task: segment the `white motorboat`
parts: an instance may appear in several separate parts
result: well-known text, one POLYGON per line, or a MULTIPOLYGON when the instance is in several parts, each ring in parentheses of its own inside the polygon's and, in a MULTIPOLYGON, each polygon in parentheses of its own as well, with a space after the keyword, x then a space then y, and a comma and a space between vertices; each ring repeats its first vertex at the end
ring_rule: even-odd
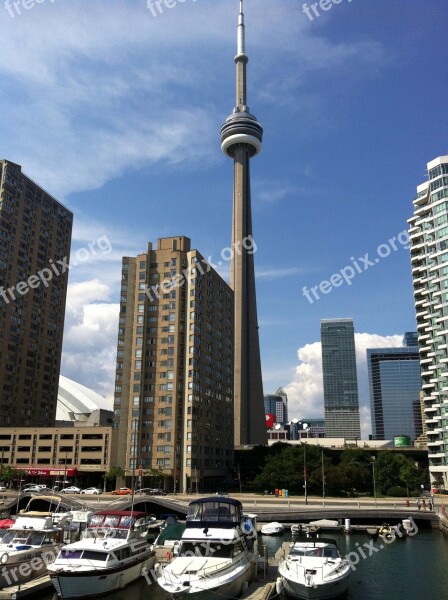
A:
POLYGON ((71 517, 70 513, 59 514, 56 525, 51 512, 25 511, 19 515, 15 521, 2 537, 0 545, 0 589, 29 582, 41 576, 47 572, 47 565, 54 561, 63 543, 64 527, 68 525, 71 517))
POLYGON ((306 524, 298 523, 300 524, 292 524, 291 529, 292 536, 304 536, 311 537, 317 535, 320 531, 320 527, 314 525, 306 524))
POLYGON ((342 557, 335 540, 322 538, 316 538, 305 541, 298 541, 291 544, 289 552, 281 561, 278 568, 279 576, 277 583, 277 592, 286 591, 289 596, 295 599, 303 599, 324 600, 338 598, 346 592, 351 571, 349 561, 342 557))
POLYGON ((55 561, 48 568, 51 580, 59 597, 64 599, 75 598, 90 598, 100 596, 123 588, 151 570, 155 562, 155 552, 148 540, 148 530, 155 519, 142 512, 132 511, 99 511, 93 515, 89 525, 82 535, 81 540, 62 547, 55 561))
POLYGON ((284 533, 285 529, 283 525, 281 523, 277 522, 272 522, 262 525, 260 533, 263 535, 280 535, 284 533))
POLYGON ((256 574, 257 547, 256 520, 255 515, 243 515, 241 502, 231 498, 214 496, 190 502, 186 523, 186 528, 181 538, 178 553, 168 564, 161 566, 157 582, 173 599, 208 600, 213 597, 228 598, 237 598, 256 574))

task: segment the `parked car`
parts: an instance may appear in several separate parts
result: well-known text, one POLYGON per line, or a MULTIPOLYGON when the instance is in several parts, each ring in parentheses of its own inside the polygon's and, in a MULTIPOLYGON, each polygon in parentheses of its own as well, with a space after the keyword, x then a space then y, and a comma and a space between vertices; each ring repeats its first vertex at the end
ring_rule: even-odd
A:
POLYGON ((140 488, 135 490, 134 494, 137 495, 165 495, 168 493, 163 490, 154 488, 140 488))
POLYGON ((432 487, 432 493, 435 494, 447 495, 448 494, 448 490, 443 489, 438 487, 434 487, 433 489, 432 487))
POLYGON ((0 492, 6 492, 7 490, 6 486, 2 485, 0 485, 0 492))
POLYGON ((41 492, 43 491, 41 487, 35 484, 27 484, 21 488, 20 487, 20 491, 24 493, 27 492, 41 492))
POLYGON ((94 487, 90 487, 80 491, 81 494, 85 494, 98 495, 102 493, 102 491, 98 488, 94 487))
POLYGON ((163 496, 168 494, 169 493, 164 490, 160 489, 151 489, 149 493, 151 495, 161 495, 163 496))
POLYGON ((124 487, 122 487, 118 489, 111 492, 113 496, 114 495, 132 495, 132 491, 130 488, 124 487))
POLYGON ((66 488, 65 488, 60 491, 61 494, 80 494, 81 490, 81 489, 75 486, 70 486, 66 488))

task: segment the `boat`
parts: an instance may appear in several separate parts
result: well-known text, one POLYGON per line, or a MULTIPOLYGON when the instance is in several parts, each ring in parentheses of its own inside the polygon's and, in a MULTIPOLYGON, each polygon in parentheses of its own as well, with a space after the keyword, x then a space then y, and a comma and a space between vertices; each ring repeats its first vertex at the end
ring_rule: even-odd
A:
POLYGON ((2 537, 0 545, 0 589, 12 586, 25 584, 47 573, 47 565, 54 561, 63 543, 64 527, 69 525, 71 516, 70 512, 58 517, 56 524, 51 512, 28 511, 24 510, 15 520, 2 537))
POLYGON ((277 522, 272 522, 266 524, 261 527, 261 531, 260 531, 262 535, 279 535, 283 534, 285 529, 283 525, 281 523, 277 522))
POLYGON ((49 576, 58 596, 63 599, 97 597, 123 588, 149 572, 155 564, 155 552, 148 540, 148 531, 155 519, 143 512, 133 511, 98 511, 92 517, 88 526, 82 534, 80 540, 62 547, 55 561, 48 568, 49 576))
POLYGON ((315 525, 299 523, 300 524, 293 524, 291 527, 291 534, 294 536, 305 536, 309 537, 316 536, 320 531, 320 527, 315 525))
POLYGON ((252 515, 243 515, 242 505, 238 500, 227 497, 213 496, 192 501, 189 505, 185 530, 181 537, 176 556, 172 557, 170 562, 159 567, 157 582, 163 590, 169 593, 172 599, 209 600, 213 597, 220 598, 234 598, 240 595, 255 576, 258 552, 257 541, 256 517, 252 515))
POLYGON ((379 529, 378 532, 379 538, 380 536, 383 540, 390 541, 394 541, 396 537, 396 532, 397 534, 396 528, 386 523, 383 523, 379 529))
POLYGON ((342 557, 335 539, 317 538, 292 543, 288 553, 281 561, 278 568, 279 577, 276 584, 277 591, 280 595, 284 590, 291 598, 300 599, 326 600, 341 597, 347 590, 351 570, 349 561, 342 557))

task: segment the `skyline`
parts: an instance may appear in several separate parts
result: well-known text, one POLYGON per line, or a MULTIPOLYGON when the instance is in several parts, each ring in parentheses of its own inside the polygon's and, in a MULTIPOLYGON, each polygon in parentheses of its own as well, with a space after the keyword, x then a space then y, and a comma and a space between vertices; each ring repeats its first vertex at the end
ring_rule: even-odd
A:
MULTIPOLYGON (((255 260, 264 394, 285 388, 292 408, 309 417, 324 414, 318 361, 320 318, 353 317, 356 332, 361 413, 365 434, 370 425, 368 386, 362 387, 366 347, 399 346, 404 332, 415 330, 409 251, 398 242, 394 251, 389 242, 406 229, 417 185, 426 181, 426 162, 447 153, 447 117, 443 101, 446 84, 440 75, 439 59, 447 53, 442 14, 448 10, 437 1, 399 3, 342 3, 310 22, 299 1, 285 0, 279 7, 262 0, 245 0, 252 105, 266 130, 264 149, 252 166, 255 260), (352 279, 310 303, 301 292, 329 279, 367 254, 376 258, 376 249, 385 243, 391 248, 390 254, 352 279)), ((186 235, 203 255, 212 258, 228 281, 229 264, 220 253, 230 246, 232 190, 228 161, 219 153, 219 128, 230 107, 234 82, 234 23, 237 0, 181 2, 154 17, 145 2, 108 0, 85 8, 80 1, 37 4, 13 18, 0 7, 5 59, 0 68, 6 83, 1 95, 0 156, 14 162, 75 214, 72 253, 105 235, 112 251, 98 254, 70 271, 62 374, 112 398, 118 314, 121 257, 142 253, 148 241, 171 235, 186 235), (126 221, 126 210, 139 215, 139 225, 131 229, 126 221), (165 217, 167 201, 174 207, 169 221, 165 217), (184 210, 194 201, 195 211, 184 210)))

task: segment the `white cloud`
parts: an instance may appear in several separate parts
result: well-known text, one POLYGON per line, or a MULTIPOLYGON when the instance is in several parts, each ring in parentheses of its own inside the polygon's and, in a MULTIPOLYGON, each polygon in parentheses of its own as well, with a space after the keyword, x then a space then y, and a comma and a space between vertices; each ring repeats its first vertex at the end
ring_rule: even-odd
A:
MULTIPOLYGON (((321 342, 315 342, 298 349, 299 366, 298 364, 293 381, 283 386, 288 396, 288 412, 290 417, 304 418, 323 417, 324 412, 321 342)), ((355 333, 355 340, 360 410, 361 428, 362 436, 365 440, 371 432, 370 405, 366 351, 369 348, 398 347, 402 346, 403 335, 382 336, 377 334, 355 333)))
MULTIPOLYGON (((137 2, 109 0, 101 3, 67 2, 39 4, 12 19, 3 11, 2 46, 6 58, 0 63, 0 72, 5 80, 0 139, 9 140, 0 154, 24 166, 24 170, 61 199, 71 192, 96 188, 126 172, 166 162, 171 165, 203 168, 217 160, 216 127, 224 115, 217 111, 223 74, 213 66, 222 56, 223 47, 227 49, 230 67, 236 36, 236 7, 233 3, 201 2, 180 3, 155 19, 143 0, 137 2)), ((315 115, 320 99, 303 89, 307 80, 316 70, 344 70, 350 65, 350 74, 375 72, 364 66, 385 61, 381 46, 369 41, 334 43, 318 36, 315 28, 309 27, 295 2, 278 6, 266 0, 250 10, 249 47, 263 56, 252 68, 253 88, 259 90, 259 101, 278 107, 281 101, 295 111, 301 102, 315 115), (288 77, 278 65, 285 65, 294 75, 288 77)), ((263 196, 268 201, 279 200, 291 192, 287 187, 263 196)))
POLYGON ((119 304, 108 302, 110 291, 108 286, 97 279, 69 285, 66 314, 61 370, 62 374, 92 389, 107 398, 113 398, 119 304))

